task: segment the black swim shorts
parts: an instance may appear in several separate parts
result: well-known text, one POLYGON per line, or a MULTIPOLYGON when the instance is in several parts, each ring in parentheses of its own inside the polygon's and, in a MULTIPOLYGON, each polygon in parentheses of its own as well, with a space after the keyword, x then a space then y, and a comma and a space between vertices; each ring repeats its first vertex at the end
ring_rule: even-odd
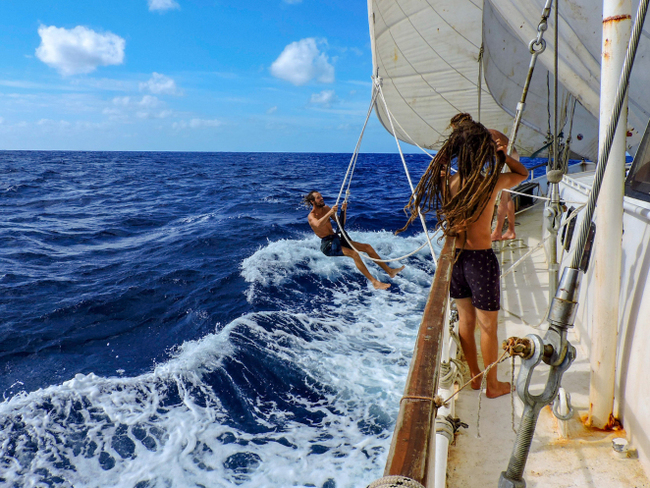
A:
MULTIPOLYGON (((321 239, 321 244, 320 248, 323 253, 327 256, 344 256, 342 249, 342 247, 351 248, 351 247, 345 239, 341 237, 339 233, 335 233, 325 237, 321 239)), ((351 240, 347 234, 346 235, 350 241, 351 240)))
POLYGON ((464 250, 456 249, 457 258, 453 268, 450 289, 450 296, 456 299, 467 298, 471 297, 473 306, 483 311, 496 311, 500 309, 500 273, 498 261, 493 249, 479 250, 464 250))

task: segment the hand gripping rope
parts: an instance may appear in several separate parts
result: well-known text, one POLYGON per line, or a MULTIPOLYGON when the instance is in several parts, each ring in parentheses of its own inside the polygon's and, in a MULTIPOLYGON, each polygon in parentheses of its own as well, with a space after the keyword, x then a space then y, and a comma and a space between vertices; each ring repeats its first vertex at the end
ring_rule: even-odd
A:
MULTIPOLYGON (((373 94, 365 122, 346 173, 338 196, 335 205, 338 206, 347 181, 347 189, 345 198, 343 203, 346 203, 350 193, 350 186, 357 160, 361 141, 378 95, 381 97, 382 101, 390 122, 391 130, 394 135, 409 185, 413 194, 415 191, 406 162, 396 135, 393 123, 393 117, 389 110, 381 88, 381 79, 377 77, 373 77, 373 94)), ((428 244, 435 264, 437 267, 437 260, 429 234, 424 216, 418 211, 427 242, 415 250, 407 254, 397 258, 387 259, 378 259, 365 255, 366 258, 376 262, 384 262, 384 263, 402 260, 417 253, 428 244)), ((357 250, 347 236, 345 232, 341 234, 351 248, 361 255, 361 251, 357 250)), ((342 226, 336 213, 334 216, 340 230, 342 226)))

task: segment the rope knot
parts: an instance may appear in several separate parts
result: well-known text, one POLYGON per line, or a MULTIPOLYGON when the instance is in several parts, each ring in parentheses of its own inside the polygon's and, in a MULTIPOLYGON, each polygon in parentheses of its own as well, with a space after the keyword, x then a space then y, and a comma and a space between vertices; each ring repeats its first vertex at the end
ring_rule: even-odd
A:
POLYGON ((511 356, 517 356, 521 357, 525 359, 529 358, 532 354, 533 350, 531 341, 526 338, 511 337, 504 341, 502 345, 503 350, 507 352, 511 356))

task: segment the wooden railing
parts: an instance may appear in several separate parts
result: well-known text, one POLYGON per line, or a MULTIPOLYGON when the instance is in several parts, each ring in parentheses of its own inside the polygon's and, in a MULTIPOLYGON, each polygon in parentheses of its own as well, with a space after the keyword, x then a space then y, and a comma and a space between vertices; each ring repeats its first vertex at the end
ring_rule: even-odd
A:
POLYGON ((433 400, 436 393, 439 374, 442 339, 445 325, 445 316, 449 286, 455 253, 455 238, 446 238, 438 263, 418 334, 403 396, 385 470, 385 476, 396 475, 404 476, 419 482, 426 487, 430 462, 435 463, 428 458, 435 443, 435 419, 437 408, 433 400))

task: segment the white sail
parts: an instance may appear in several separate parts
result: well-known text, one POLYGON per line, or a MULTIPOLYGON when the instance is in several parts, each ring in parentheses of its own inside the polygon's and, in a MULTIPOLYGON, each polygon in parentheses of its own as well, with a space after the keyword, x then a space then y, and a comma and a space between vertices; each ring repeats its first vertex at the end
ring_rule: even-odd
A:
MULTIPOLYGON (((558 76, 560 86, 574 95, 582 106, 576 113, 574 125, 572 148, 595 159, 597 131, 596 121, 600 111, 600 67, 602 27, 602 2, 589 0, 561 0, 559 4, 559 46, 558 76), (576 134, 583 134, 583 141, 575 140, 576 134)), ((486 49, 485 61, 486 79, 490 90, 498 102, 508 106, 513 102, 513 74, 526 70, 525 62, 528 42, 535 37, 545 0, 485 0, 483 33, 486 49)), ((633 155, 640 141, 646 122, 650 116, 650 90, 646 89, 650 77, 650 32, 645 28, 638 49, 629 89, 628 150, 633 155)), ((546 35, 547 49, 538 59, 538 72, 529 97, 532 101, 528 111, 547 114, 545 102, 548 96, 545 78, 547 70, 551 73, 551 97, 554 65, 553 14, 546 35)), ((639 4, 638 0, 632 0, 633 12, 639 4)))
MULTIPOLYGON (((397 136, 403 141, 434 149, 443 139, 452 116, 460 112, 468 112, 488 127, 509 133, 516 104, 508 108, 499 106, 490 95, 484 82, 479 80, 479 56, 482 39, 482 1, 476 0, 368 0, 370 32, 372 45, 374 74, 381 78, 389 109, 401 128, 396 126, 397 136), (483 87, 479 114, 478 85, 483 87)), ((522 155, 527 155, 543 146, 547 128, 540 132, 530 128, 535 126, 525 118, 516 147, 522 155)), ((390 133, 390 125, 382 102, 376 102, 378 118, 390 133)))

